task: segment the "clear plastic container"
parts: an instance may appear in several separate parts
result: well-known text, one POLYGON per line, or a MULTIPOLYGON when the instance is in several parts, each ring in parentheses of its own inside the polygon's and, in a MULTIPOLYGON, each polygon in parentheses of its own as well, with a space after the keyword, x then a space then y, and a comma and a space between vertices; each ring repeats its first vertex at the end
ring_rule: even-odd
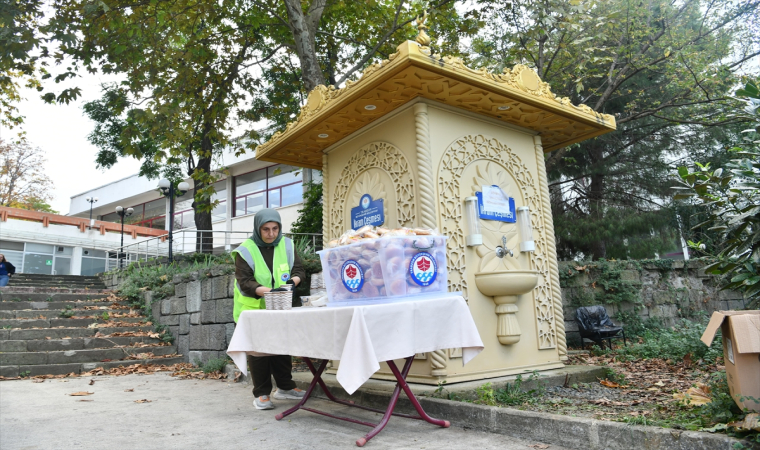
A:
POLYGON ((350 245, 319 251, 329 302, 348 302, 372 299, 383 299, 394 300, 424 294, 447 293, 446 236, 397 236, 361 241, 350 245))

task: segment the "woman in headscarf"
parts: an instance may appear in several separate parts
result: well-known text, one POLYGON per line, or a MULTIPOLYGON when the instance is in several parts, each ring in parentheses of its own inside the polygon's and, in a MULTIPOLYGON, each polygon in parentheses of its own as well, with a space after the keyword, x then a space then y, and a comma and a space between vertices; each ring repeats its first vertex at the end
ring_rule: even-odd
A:
MULTIPOLYGON (((241 311, 255 309, 266 309, 263 295, 273 289, 277 289, 286 284, 292 284, 294 289, 305 277, 305 272, 291 240, 282 236, 282 225, 279 213, 273 209, 263 209, 255 214, 253 235, 234 250, 236 283, 234 293, 234 307, 233 318, 237 324, 241 311)), ((301 399, 305 392, 297 388, 292 378, 292 358, 288 355, 263 356, 259 357, 249 355, 247 359, 253 382, 254 405, 256 409, 273 409, 274 406, 269 396, 272 390, 271 376, 275 379, 277 389, 273 396, 276 399, 301 399)))

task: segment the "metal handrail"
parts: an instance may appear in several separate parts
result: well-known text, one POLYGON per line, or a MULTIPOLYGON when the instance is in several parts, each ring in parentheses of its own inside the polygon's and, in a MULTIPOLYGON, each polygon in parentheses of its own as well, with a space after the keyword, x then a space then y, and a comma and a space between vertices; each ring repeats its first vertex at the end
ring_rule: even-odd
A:
MULTIPOLYGON (((176 231, 172 234, 172 253, 176 255, 195 253, 200 249, 209 250, 213 255, 231 251, 246 239, 250 237, 251 232, 243 231, 225 231, 184 229, 176 231)), ((145 240, 109 251, 107 261, 107 271, 121 267, 126 267, 129 263, 169 257, 169 244, 168 235, 145 240)), ((310 241, 309 245, 315 250, 320 250, 322 246, 322 235, 317 233, 283 233, 292 239, 304 238, 310 241)))

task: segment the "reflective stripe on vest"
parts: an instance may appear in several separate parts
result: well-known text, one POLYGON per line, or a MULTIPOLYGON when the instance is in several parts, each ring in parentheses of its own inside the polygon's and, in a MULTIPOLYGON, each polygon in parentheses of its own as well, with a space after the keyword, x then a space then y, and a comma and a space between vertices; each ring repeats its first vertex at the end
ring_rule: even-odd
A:
MULTIPOLYGON (((245 241, 231 253, 237 253, 245 260, 254 273, 254 277, 260 285, 271 288, 275 288, 287 283, 294 263, 294 250, 292 241, 284 237, 275 248, 272 265, 274 276, 274 286, 272 286, 273 275, 264 260, 258 247, 250 238, 245 241), (255 271, 257 263, 262 270, 255 271)), ((233 319, 237 323, 240 313, 245 310, 258 309, 265 309, 265 299, 244 296, 236 279, 234 293, 234 302, 233 319)))

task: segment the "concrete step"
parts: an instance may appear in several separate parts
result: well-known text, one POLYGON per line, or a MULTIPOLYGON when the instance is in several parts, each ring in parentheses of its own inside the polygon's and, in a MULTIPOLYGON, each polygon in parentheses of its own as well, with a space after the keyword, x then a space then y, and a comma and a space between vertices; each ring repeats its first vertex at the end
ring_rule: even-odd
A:
POLYGON ((103 324, 113 321, 124 323, 132 323, 136 324, 148 321, 147 317, 129 317, 104 320, 101 318, 63 318, 59 317, 57 318, 41 319, 37 318, 27 319, 0 319, 0 328, 23 329, 50 328, 57 328, 61 327, 70 328, 86 328, 94 323, 103 324))
POLYGON ((107 299, 111 295, 108 293, 59 293, 55 292, 47 293, 36 293, 19 292, 11 294, 5 292, 0 299, 3 302, 23 302, 21 301, 31 302, 71 301, 94 301, 107 299))
POLYGON ((136 360, 124 360, 104 362, 71 363, 63 364, 21 365, 0 366, 0 376, 7 377, 17 377, 22 374, 29 377, 40 375, 63 375, 71 373, 79 374, 99 368, 109 369, 121 366, 126 367, 135 364, 148 364, 171 365, 185 362, 182 356, 136 360))
POLYGON ((100 289, 78 288, 54 287, 45 287, 23 286, 19 287, 7 286, 0 290, 0 297, 6 296, 8 297, 21 295, 31 293, 44 293, 48 294, 65 293, 94 294, 109 294, 114 291, 111 289, 100 289))
POLYGON ((152 347, 137 347, 142 344, 156 345, 162 343, 159 339, 153 338, 146 336, 130 336, 132 337, 83 338, 40 340, 0 340, 0 352, 44 352, 110 348, 118 346, 135 346, 132 348, 154 348, 152 347))
POLYGON ((14 302, 0 301, 0 310, 8 311, 13 310, 17 311, 22 310, 60 310, 64 309, 68 306, 72 309, 82 309, 89 306, 109 306, 115 303, 119 306, 128 307, 130 306, 128 302, 123 300, 117 301, 104 300, 80 300, 41 302, 32 302, 22 301, 14 302))
POLYGON ((42 352, 8 352, 0 353, 0 366, 19 365, 33 365, 56 364, 99 362, 105 360, 123 360, 131 355, 151 353, 157 356, 163 356, 176 353, 176 348, 169 346, 163 347, 135 348, 122 348, 90 349, 42 352))
POLYGON ((65 311, 69 311, 74 313, 74 317, 94 316, 96 315, 101 316, 105 311, 112 318, 116 316, 129 313, 130 309, 119 308, 115 309, 108 306, 90 307, 93 309, 64 309, 50 310, 46 309, 34 310, 30 309, 26 310, 0 310, 0 319, 43 319, 60 318, 61 313, 65 311))
POLYGON ((48 338, 52 339, 77 338, 93 337, 99 332, 103 335, 108 335, 119 332, 135 332, 139 331, 152 332, 155 328, 152 326, 117 327, 101 328, 53 328, 31 329, 0 329, 0 340, 42 340, 48 338))

